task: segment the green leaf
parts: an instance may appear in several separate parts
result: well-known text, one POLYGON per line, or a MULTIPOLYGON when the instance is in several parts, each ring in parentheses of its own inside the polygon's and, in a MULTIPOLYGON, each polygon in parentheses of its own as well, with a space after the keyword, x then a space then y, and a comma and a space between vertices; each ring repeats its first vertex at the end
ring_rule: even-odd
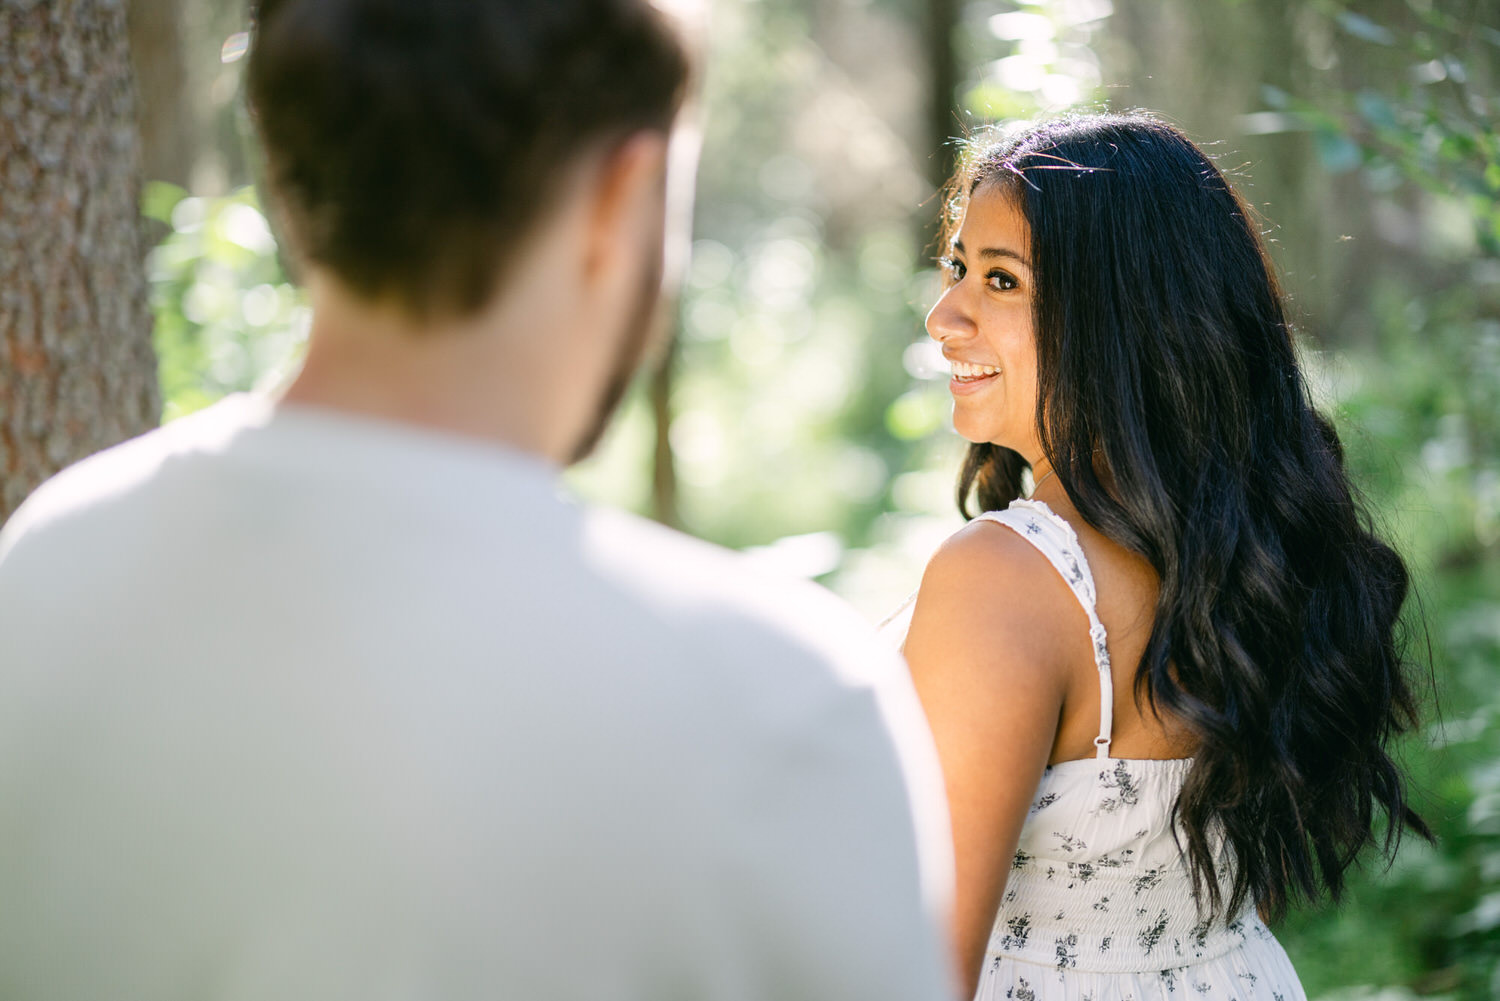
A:
POLYGON ((187 191, 177 185, 160 181, 153 181, 145 184, 141 200, 141 212, 146 217, 170 225, 172 212, 179 202, 188 195, 187 191))

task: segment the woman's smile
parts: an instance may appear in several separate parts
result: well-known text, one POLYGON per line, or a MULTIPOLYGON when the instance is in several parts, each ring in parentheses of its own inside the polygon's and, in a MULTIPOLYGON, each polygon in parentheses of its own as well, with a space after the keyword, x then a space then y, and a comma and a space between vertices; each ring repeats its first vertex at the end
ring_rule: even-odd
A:
POLYGON ((954 360, 951 364, 950 392, 956 396, 967 395, 978 392, 996 380, 1002 372, 997 366, 975 364, 954 360))

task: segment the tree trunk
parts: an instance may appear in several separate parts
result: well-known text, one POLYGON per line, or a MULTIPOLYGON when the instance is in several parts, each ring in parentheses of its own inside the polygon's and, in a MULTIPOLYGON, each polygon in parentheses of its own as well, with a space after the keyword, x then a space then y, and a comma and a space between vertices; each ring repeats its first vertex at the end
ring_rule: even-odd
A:
POLYGON ((144 179, 151 181, 166 181, 186 189, 192 187, 193 168, 201 152, 193 109, 193 93, 187 69, 181 28, 182 0, 130 0, 128 14, 129 41, 139 102, 139 130, 144 179))
POLYGON ((160 410, 138 212, 140 165, 124 4, 119 0, 10 0, 0 6, 0 521, 38 484, 66 464, 155 426, 160 410))
MULTIPOLYGON (((702 72, 692 76, 671 146, 665 234, 663 295, 657 321, 669 325, 663 333, 665 342, 652 371, 647 389, 653 423, 651 506, 654 519, 670 527, 681 528, 678 477, 670 436, 673 415, 672 400, 679 332, 681 328, 680 296, 690 260, 697 170, 703 139, 702 72)), ((709 49, 709 0, 684 0, 673 5, 682 40, 695 59, 702 59, 709 49)))
POLYGON ((676 333, 674 329, 655 368, 651 373, 648 389, 654 428, 653 468, 651 497, 653 518, 664 525, 676 528, 681 526, 678 498, 678 486, 676 468, 670 438, 670 428, 673 415, 671 403, 676 353, 676 333))
POLYGON ((954 43, 960 12, 960 0, 929 0, 926 6, 927 21, 925 27, 928 54, 930 89, 928 114, 931 157, 929 161, 929 180, 938 190, 947 182, 956 164, 956 149, 951 140, 960 133, 961 124, 957 115, 959 72, 954 43))

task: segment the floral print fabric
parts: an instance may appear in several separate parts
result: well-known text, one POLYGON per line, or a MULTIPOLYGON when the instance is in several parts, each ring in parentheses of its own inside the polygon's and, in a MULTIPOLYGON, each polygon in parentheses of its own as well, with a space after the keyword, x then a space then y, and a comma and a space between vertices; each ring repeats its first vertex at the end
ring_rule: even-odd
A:
MULTIPOLYGON (((976 1001, 1143 1001, 1178 997, 1219 1001, 1306 1001, 1286 954, 1251 907, 1228 919, 1200 920, 1187 863, 1174 836, 1171 813, 1192 759, 1141 760, 1108 757, 1110 677, 1103 632, 1094 609, 1094 584, 1071 527, 1038 501, 1017 501, 1008 510, 979 516, 1012 528, 1037 547, 1063 576, 1088 613, 1101 675, 1102 721, 1099 756, 1060 763, 1045 770, 1025 821, 982 970, 976 1001)), ((1221 885, 1227 896, 1232 858, 1221 840, 1221 885)))

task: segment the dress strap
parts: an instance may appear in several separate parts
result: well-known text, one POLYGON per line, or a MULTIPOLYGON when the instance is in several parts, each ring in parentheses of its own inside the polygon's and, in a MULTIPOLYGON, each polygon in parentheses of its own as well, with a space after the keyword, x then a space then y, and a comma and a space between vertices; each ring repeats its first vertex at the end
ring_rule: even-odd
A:
POLYGON ((986 512, 977 516, 975 520, 987 520, 1009 527, 1041 552, 1061 575, 1085 611, 1089 623, 1095 664, 1098 669, 1101 693, 1100 730, 1095 740, 1097 759, 1108 759, 1112 727, 1113 685, 1105 629, 1097 613, 1097 592, 1088 564, 1072 527, 1041 501, 1015 500, 1006 510, 986 512))

